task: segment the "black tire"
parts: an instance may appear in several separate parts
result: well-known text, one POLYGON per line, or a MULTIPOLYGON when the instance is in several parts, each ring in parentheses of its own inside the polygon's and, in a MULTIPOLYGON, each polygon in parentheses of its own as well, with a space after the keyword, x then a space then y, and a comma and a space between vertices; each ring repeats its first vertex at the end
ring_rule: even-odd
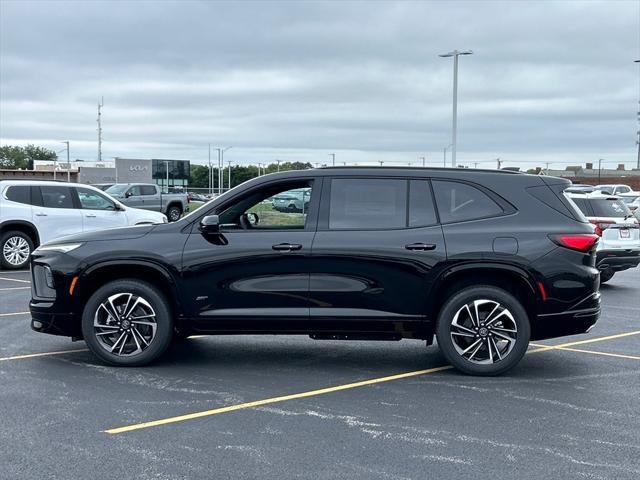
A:
POLYGON ((602 284, 607 282, 612 279, 615 273, 612 269, 607 269, 600 272, 600 283, 602 284))
POLYGON ((182 214, 182 209, 175 205, 171 205, 167 210, 167 217, 169 222, 174 222, 180 219, 180 217, 182 214))
POLYGON ((30 236, 23 232, 15 230, 6 232, 0 236, 0 264, 3 269, 14 270, 28 267, 30 256, 34 249, 34 243, 30 236), (15 251, 16 247, 20 251, 15 251))
MULTIPOLYGON (((527 313, 522 305, 513 295, 497 287, 480 285, 466 288, 447 299, 438 316, 436 328, 436 335, 439 347, 449 362, 460 371, 471 375, 490 376, 502 374, 515 366, 525 354, 528 347, 530 336, 530 323, 527 313), (479 304, 477 326, 463 329, 452 325, 455 319, 457 323, 468 321, 467 326, 472 325, 471 318, 475 315, 464 310, 466 305, 472 304, 477 300, 486 300, 486 303, 479 304), (470 360, 458 351, 480 341, 480 349, 475 360, 470 360), (505 333, 509 337, 514 336, 514 340, 503 344, 502 335, 505 328, 509 327, 513 331, 515 326, 516 333, 505 333), (496 346, 504 346, 503 358, 498 358, 498 354, 494 354, 496 346), (483 361, 490 363, 478 363, 484 354, 488 358, 483 361), (491 315, 492 308, 502 308, 491 315), (507 310, 510 315, 503 314, 502 309, 507 310), (485 327, 484 318, 489 320, 485 327), (492 322, 492 318, 501 318, 499 319, 492 322), (460 312, 457 321, 455 315, 460 312), (454 335, 457 341, 454 345, 454 335)), ((475 348, 468 353, 474 353, 475 348)))
MULTIPOLYGON (((82 333, 89 348, 94 355, 104 362, 111 365, 133 367, 146 365, 160 357, 170 345, 174 333, 173 322, 170 308, 163 294, 153 286, 141 281, 132 279, 130 280, 119 280, 107 283, 93 294, 85 305, 82 318, 82 333), (104 342, 110 342, 116 345, 115 338, 121 334, 119 330, 114 330, 113 336, 99 336, 94 325, 96 315, 107 316, 100 305, 116 294, 131 294, 144 300, 153 309, 156 327, 155 334, 150 336, 148 345, 141 351, 130 356, 126 356, 108 352, 104 342)), ((131 331, 132 338, 124 337, 127 347, 133 348, 135 344, 143 345, 142 340, 138 341, 138 337, 131 331)), ((117 326, 106 326, 101 329, 101 333, 118 328, 117 326)), ((150 328, 143 325, 137 325, 138 328, 150 328)), ((124 317, 117 319, 124 321, 124 317)), ((114 325, 118 324, 114 321, 114 325)), ((128 322, 132 324, 136 322, 128 322)))

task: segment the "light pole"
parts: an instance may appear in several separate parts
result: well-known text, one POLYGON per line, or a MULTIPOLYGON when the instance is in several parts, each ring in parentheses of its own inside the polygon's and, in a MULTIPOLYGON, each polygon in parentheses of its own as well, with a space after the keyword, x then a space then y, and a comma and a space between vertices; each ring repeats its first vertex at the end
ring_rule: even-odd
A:
POLYGON ((461 55, 470 55, 474 53, 470 50, 462 51, 455 50, 445 54, 441 54, 438 56, 445 58, 452 57, 454 58, 453 75, 453 109, 452 132, 452 166, 456 168, 456 145, 457 123, 457 95, 458 73, 458 57, 461 55))
POLYGON ((330 153, 329 156, 332 157, 332 166, 335 166, 335 155, 336 157, 335 153, 330 153))
POLYGON ((231 161, 228 161, 228 188, 231 189, 231 161))
POLYGON ((169 191, 169 161, 164 161, 166 168, 166 193, 170 192, 169 191))
POLYGON ((277 172, 280 172, 280 164, 281 160, 277 159, 275 160, 277 164, 277 172))
POLYGON ((224 177, 223 173, 224 165, 224 152, 232 148, 232 146, 221 148, 216 148, 218 155, 218 193, 219 195, 223 193, 223 181, 224 177))
POLYGON ((211 155, 211 145, 209 142, 208 147, 208 164, 209 168, 208 175, 208 189, 209 195, 212 195, 212 176, 211 155))
MULTIPOLYGON (((65 141, 60 143, 66 144, 67 162, 67 181, 69 184, 70 180, 70 156, 69 147, 70 143, 69 141, 65 141)), ((55 172, 54 174, 54 180, 55 178, 55 172)))
POLYGON ((446 167, 446 155, 447 151, 451 146, 452 148, 452 144, 447 145, 449 146, 444 147, 443 152, 443 166, 446 167))
POLYGON ((426 165, 426 157, 424 156, 420 157, 417 157, 422 160, 422 167, 425 167, 426 165))
MULTIPOLYGON (((637 115, 638 130, 637 131, 637 141, 636 139, 637 147, 637 169, 639 169, 640 171, 640 74, 639 77, 639 99, 638 103, 639 105, 639 109, 637 115)), ((634 63, 638 63, 640 67, 640 59, 634 61, 634 63)), ((640 68, 639 69, 639 74, 640 72, 640 68)))
POLYGON ((598 162, 598 182, 600 185, 601 181, 601 167, 603 160, 604 159, 599 159, 598 162))

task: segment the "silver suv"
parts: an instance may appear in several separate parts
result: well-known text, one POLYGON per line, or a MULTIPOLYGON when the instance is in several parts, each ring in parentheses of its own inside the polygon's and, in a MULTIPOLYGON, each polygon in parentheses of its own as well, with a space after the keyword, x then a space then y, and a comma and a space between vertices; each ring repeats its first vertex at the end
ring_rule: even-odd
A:
POLYGON ((640 262, 640 227, 638 221, 622 199, 617 196, 605 195, 598 192, 585 194, 571 193, 564 194, 573 201, 594 226, 596 232, 601 238, 597 248, 597 266, 601 273, 601 283, 609 281, 616 272, 636 267, 640 262))

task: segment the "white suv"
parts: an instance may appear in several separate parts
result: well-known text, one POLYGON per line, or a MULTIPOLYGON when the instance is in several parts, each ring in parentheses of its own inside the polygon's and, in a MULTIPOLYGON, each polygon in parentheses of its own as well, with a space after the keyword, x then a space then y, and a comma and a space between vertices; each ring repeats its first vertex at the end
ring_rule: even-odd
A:
POLYGON ((616 272, 636 267, 640 262, 640 226, 637 220, 624 202, 618 196, 604 195, 598 192, 585 194, 571 193, 564 194, 571 199, 594 226, 596 232, 601 238, 597 248, 597 267, 601 272, 601 283, 609 281, 616 272))
POLYGON ((2 180, 0 184, 0 267, 7 269, 17 269, 25 267, 34 248, 49 241, 62 236, 89 231, 143 224, 166 223, 168 218, 162 213, 128 207, 96 188, 81 184, 42 181, 2 180))

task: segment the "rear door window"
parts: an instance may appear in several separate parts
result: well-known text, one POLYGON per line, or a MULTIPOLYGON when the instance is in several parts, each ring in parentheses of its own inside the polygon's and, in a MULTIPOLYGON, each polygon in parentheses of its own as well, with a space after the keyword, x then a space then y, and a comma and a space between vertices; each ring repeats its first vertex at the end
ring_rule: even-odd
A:
POLYGON ((141 194, 147 196, 156 194, 156 187, 149 185, 142 185, 144 186, 140 186, 141 194))
POLYGON ((409 186, 409 210, 408 227, 415 227, 435 225, 437 222, 437 218, 430 185, 427 180, 411 180, 409 186))
POLYGON ((24 204, 30 204, 31 202, 30 186, 26 185, 16 185, 8 187, 6 194, 6 198, 11 201, 24 204))
POLYGON ((41 186, 40 188, 42 196, 42 206, 48 208, 52 208, 73 209, 74 207, 71 189, 65 186, 41 186))
POLYGON ((368 179, 346 178, 344 179, 332 179, 331 184, 329 223, 329 229, 384 229, 405 228, 407 221, 407 179, 368 179))
POLYGON ((479 219, 502 215, 505 211, 491 197, 478 188, 468 184, 452 181, 447 181, 435 180, 433 184, 441 222, 445 223, 466 221, 479 219))

